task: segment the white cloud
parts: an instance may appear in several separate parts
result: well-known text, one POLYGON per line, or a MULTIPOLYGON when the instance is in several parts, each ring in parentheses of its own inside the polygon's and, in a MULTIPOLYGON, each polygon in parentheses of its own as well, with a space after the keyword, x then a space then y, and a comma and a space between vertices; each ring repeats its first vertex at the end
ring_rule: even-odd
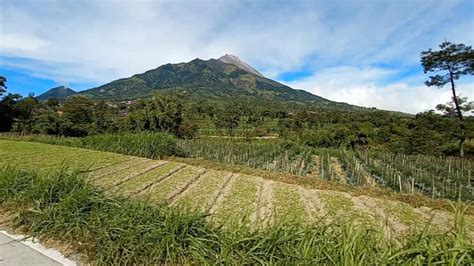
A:
POLYGON ((10 51, 10 53, 19 54, 23 54, 34 53, 47 46, 47 44, 44 40, 31 36, 24 36, 17 34, 4 34, 1 36, 2 40, 0 43, 0 50, 5 51, 10 51))
MULTIPOLYGON (((335 101, 344 102, 367 107, 375 107, 382 109, 415 113, 432 109, 438 104, 450 101, 451 97, 451 92, 448 87, 440 89, 424 86, 422 77, 411 78, 410 83, 408 78, 405 82, 396 82, 388 84, 384 84, 386 79, 397 74, 394 70, 374 68, 337 67, 325 70, 302 80, 288 83, 292 87, 306 90, 312 93, 335 101), (418 80, 418 85, 413 85, 413 80, 418 80)), ((469 83, 461 83, 457 89, 460 94, 474 101, 474 83, 469 83)))

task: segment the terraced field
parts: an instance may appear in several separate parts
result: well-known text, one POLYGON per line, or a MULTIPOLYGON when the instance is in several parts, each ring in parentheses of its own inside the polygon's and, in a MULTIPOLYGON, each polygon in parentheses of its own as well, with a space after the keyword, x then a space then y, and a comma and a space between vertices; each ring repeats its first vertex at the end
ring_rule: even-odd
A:
MULTIPOLYGON (((20 141, 0 140, 0 155, 2 159, 0 165, 14 165, 22 169, 46 173, 63 165, 85 172, 91 181, 111 193, 115 193, 132 198, 148 198, 151 202, 173 204, 210 213, 209 219, 228 224, 237 223, 252 226, 259 226, 273 223, 294 221, 306 223, 313 223, 337 221, 348 221, 364 227, 383 227, 387 235, 398 235, 418 229, 433 216, 433 230, 448 230, 453 220, 453 214, 443 211, 435 211, 426 207, 414 208, 407 204, 363 196, 354 197, 347 193, 335 191, 308 189, 298 186, 242 174, 211 170, 170 161, 154 160, 111 153, 75 148, 20 141)), ((469 216, 468 220, 470 235, 474 238, 474 218, 469 216)), ((336 158, 329 158, 336 165, 335 174, 341 170, 336 158)), ((317 178, 309 176, 305 178, 317 178)))

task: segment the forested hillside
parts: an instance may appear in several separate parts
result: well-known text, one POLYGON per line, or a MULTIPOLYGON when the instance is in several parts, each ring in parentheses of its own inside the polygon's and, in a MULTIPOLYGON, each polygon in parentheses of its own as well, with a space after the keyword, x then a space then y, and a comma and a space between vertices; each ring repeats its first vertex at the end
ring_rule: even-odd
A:
MULTIPOLYGON (((79 96, 70 98, 63 103, 53 100, 41 102, 32 97, 22 97, 7 94, 2 101, 2 109, 11 111, 2 114, 1 125, 2 131, 69 136, 83 136, 106 133, 152 131, 167 131, 181 138, 191 139, 206 136, 223 136, 247 139, 260 138, 276 138, 297 145, 326 148, 344 148, 354 150, 382 150, 407 154, 422 154, 455 156, 459 153, 458 137, 460 133, 455 116, 437 114, 433 111, 410 115, 372 109, 352 111, 312 107, 303 107, 298 105, 258 104, 242 101, 237 104, 216 103, 208 101, 196 100, 185 95, 155 94, 153 98, 139 100, 130 104, 124 103, 111 104, 104 101, 94 101, 79 96)), ((466 116, 465 123, 471 138, 474 125, 474 119, 466 116)), ((474 151, 473 143, 468 142, 466 146, 466 156, 472 156, 474 151)))

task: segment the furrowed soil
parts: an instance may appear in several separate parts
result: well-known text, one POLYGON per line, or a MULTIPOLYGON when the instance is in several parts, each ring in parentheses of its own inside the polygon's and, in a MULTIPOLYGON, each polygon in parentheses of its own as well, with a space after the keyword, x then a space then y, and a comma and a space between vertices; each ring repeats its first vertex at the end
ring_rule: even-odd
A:
MULTIPOLYGON (((23 170, 47 173, 60 167, 67 167, 71 170, 83 171, 88 177, 90 181, 108 192, 131 198, 144 197, 152 202, 173 204, 210 213, 209 219, 228 224, 238 223, 250 226, 258 226, 280 222, 318 223, 336 221, 350 222, 367 228, 382 228, 387 236, 398 236, 422 229, 424 224, 431 219, 431 230, 446 231, 451 229, 455 215, 449 211, 436 210, 425 206, 413 207, 407 203, 362 195, 354 196, 346 192, 330 190, 310 189, 302 186, 270 180, 261 177, 225 171, 218 171, 171 161, 149 159, 91 150, 20 141, 0 140, 0 166, 11 165, 23 170)), ((474 240, 474 217, 467 214, 468 234, 474 240)), ((343 171, 337 162, 336 171, 343 171)), ((317 178, 313 174, 304 178, 317 178)), ((336 163, 338 158, 332 158, 336 163)))

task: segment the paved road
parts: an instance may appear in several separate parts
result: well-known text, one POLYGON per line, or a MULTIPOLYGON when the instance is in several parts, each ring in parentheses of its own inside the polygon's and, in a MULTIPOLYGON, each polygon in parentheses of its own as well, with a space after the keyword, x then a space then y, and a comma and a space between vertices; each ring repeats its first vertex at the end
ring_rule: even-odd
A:
POLYGON ((10 235, 3 231, 0 231, 0 266, 21 266, 26 265, 45 266, 68 265, 76 265, 76 263, 65 258, 58 252, 52 249, 48 249, 36 242, 32 242, 31 240, 22 240, 22 236, 16 236, 10 235))

